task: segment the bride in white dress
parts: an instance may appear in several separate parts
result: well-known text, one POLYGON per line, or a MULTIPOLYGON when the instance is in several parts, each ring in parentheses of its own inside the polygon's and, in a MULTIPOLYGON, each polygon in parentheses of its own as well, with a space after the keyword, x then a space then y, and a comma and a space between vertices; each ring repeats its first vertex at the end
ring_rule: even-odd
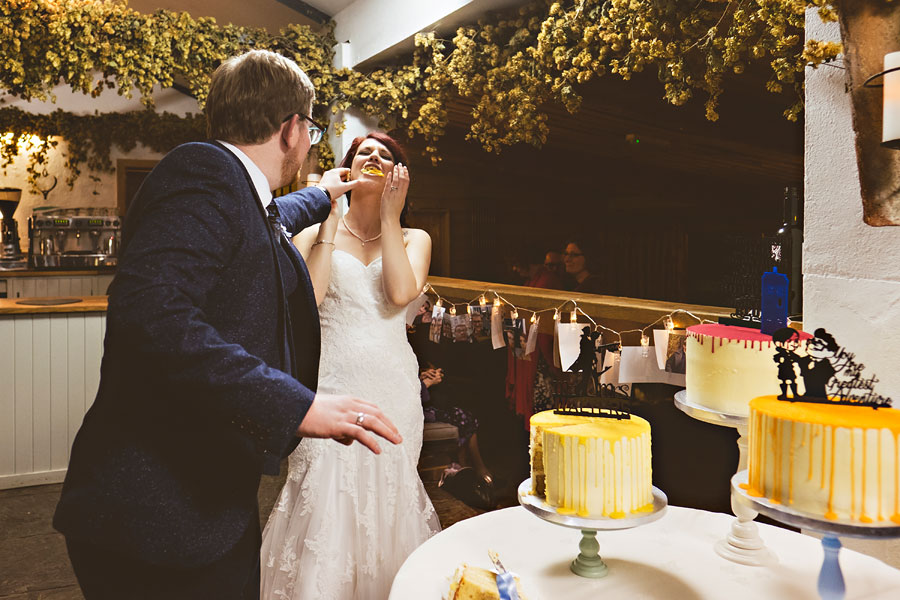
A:
POLYGON ((422 442, 423 419, 417 361, 406 339, 405 308, 423 289, 430 261, 431 239, 424 231, 401 227, 409 179, 402 148, 388 135, 373 133, 355 140, 340 166, 349 168, 349 178, 361 180, 352 191, 351 206, 342 220, 335 207, 325 223, 306 230, 293 239, 307 262, 319 306, 322 335, 318 393, 352 394, 377 405, 397 427, 404 440, 399 445, 383 444, 377 456, 360 444, 341 445, 329 440, 304 438, 289 458, 288 478, 264 528, 261 552, 261 600, 386 599, 395 574, 412 551, 441 528, 416 469, 422 442), (385 175, 371 174, 371 167, 385 175))

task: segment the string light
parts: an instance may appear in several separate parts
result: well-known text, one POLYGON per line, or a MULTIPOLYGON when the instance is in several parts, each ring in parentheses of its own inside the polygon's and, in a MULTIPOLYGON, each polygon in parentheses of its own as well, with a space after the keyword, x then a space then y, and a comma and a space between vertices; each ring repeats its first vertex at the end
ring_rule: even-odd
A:
MULTIPOLYGON (((561 319, 560 311, 569 304, 573 305, 570 315, 570 323, 577 323, 578 313, 587 318, 596 330, 602 330, 617 336, 619 345, 623 345, 623 335, 633 333, 639 333, 641 337, 642 356, 647 357, 649 352, 649 336, 647 331, 661 322, 668 332, 675 328, 674 316, 679 313, 683 313, 694 319, 699 323, 714 323, 715 321, 704 319, 684 309, 677 309, 660 317, 648 325, 640 329, 633 329, 618 331, 597 323, 590 315, 579 309, 575 300, 567 300, 559 306, 540 310, 524 309, 532 312, 531 323, 535 323, 539 313, 553 311, 553 320, 558 323, 561 319)), ((493 307, 498 310, 504 303, 510 306, 511 318, 518 318, 519 308, 496 292, 492 290, 487 290, 466 303, 457 303, 467 305, 467 310, 471 315, 475 309, 473 303, 477 298, 479 306, 483 308, 487 305, 486 294, 494 294, 493 307)), ((427 283, 423 291, 432 293, 438 298, 435 302, 435 307, 443 307, 444 300, 433 286, 427 283)), ((456 314, 456 304, 448 302, 451 316, 456 314)))

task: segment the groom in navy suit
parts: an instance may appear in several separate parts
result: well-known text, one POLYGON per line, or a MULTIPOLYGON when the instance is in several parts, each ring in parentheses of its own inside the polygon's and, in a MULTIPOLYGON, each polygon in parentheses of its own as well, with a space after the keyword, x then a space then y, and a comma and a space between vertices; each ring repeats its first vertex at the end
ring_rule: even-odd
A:
POLYGON ((343 443, 360 442, 379 453, 373 432, 395 444, 401 441, 396 429, 375 405, 355 397, 316 394, 320 331, 313 289, 302 257, 283 234, 277 215, 299 228, 325 220, 336 198, 355 185, 341 181, 341 168, 324 174, 321 187, 304 189, 273 202, 270 190, 289 184, 322 131, 310 117, 315 94, 310 80, 294 62, 268 51, 253 51, 227 61, 214 72, 205 110, 212 142, 182 145, 168 154, 145 180, 126 216, 119 268, 111 286, 99 392, 76 438, 54 526, 65 535, 72 564, 86 598, 227 599, 259 598, 259 536, 257 489, 262 473, 278 474, 279 461, 305 436, 332 438, 343 443))

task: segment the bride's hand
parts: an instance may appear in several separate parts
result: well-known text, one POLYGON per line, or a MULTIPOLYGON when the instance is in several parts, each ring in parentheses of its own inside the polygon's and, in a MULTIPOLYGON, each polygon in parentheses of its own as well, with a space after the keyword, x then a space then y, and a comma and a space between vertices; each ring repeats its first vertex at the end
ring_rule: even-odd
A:
POLYGON ((382 222, 392 223, 398 222, 404 206, 407 192, 409 185, 409 176, 407 167, 402 164, 397 164, 387 173, 381 203, 381 218, 382 222))
POLYGON ((402 440, 398 430, 376 405, 354 397, 325 394, 317 394, 312 404, 298 429, 297 435, 301 437, 328 438, 347 444, 357 440, 378 455, 381 451, 374 437, 367 432, 372 432, 395 444, 399 444, 402 440))

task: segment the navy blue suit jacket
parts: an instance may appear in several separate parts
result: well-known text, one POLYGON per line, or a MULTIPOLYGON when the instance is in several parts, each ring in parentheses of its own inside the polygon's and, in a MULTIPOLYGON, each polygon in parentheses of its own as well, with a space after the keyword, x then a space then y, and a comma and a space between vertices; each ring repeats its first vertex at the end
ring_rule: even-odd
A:
MULTIPOLYGON (((123 247, 115 279, 111 285, 99 392, 74 441, 70 464, 53 525, 66 536, 95 543, 154 564, 188 567, 211 563, 225 554, 241 537, 257 510, 257 489, 262 472, 278 473, 278 461, 297 445, 296 431, 315 395, 321 337, 314 294, 304 262, 291 244, 283 244, 298 272, 298 288, 289 298, 283 293, 277 256, 279 237, 268 222, 244 166, 230 151, 215 143, 191 143, 172 150, 147 177, 128 211, 123 230, 123 247)), ((278 199, 279 208, 296 228, 325 220, 331 207, 324 193, 313 187, 278 199)))

